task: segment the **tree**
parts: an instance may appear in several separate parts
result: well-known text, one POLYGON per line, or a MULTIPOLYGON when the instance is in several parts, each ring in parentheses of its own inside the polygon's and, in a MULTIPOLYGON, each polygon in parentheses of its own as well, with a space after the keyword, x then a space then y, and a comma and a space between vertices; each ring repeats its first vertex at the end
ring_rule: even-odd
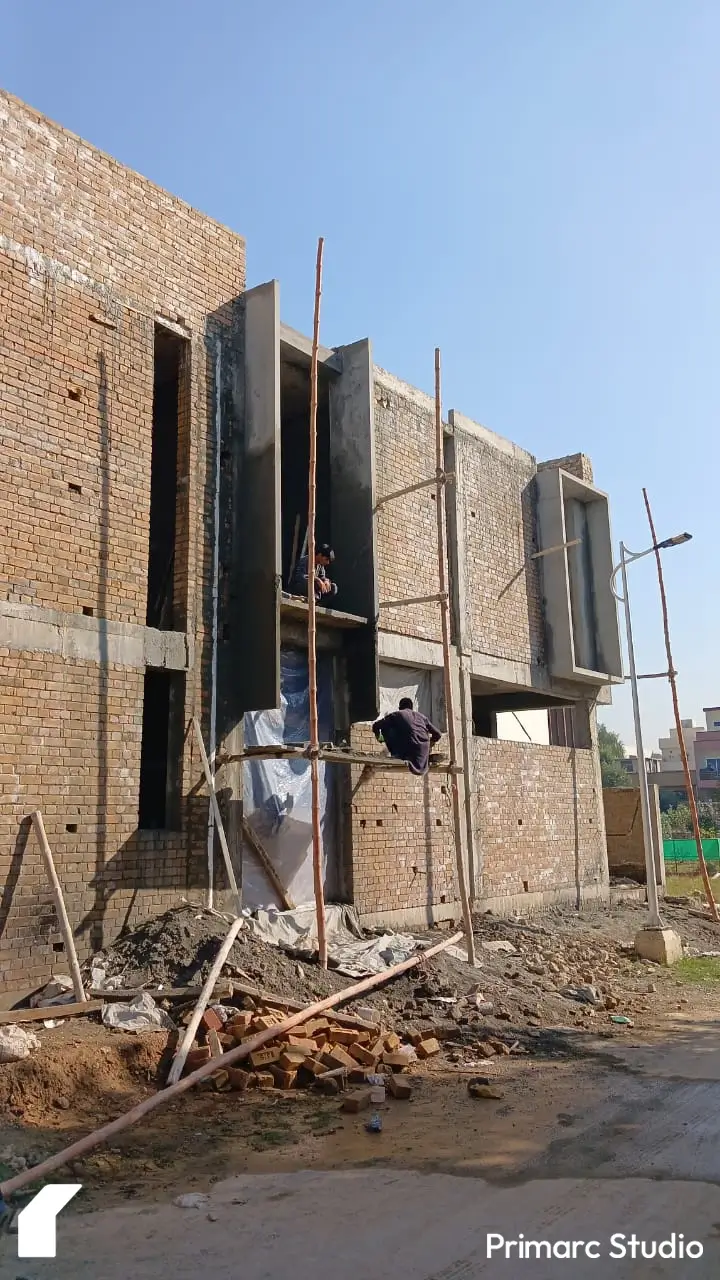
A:
POLYGON ((603 788, 616 788, 629 785, 629 780, 627 772, 622 762, 625 757, 625 749, 621 739, 617 733, 609 730, 604 725, 598 724, 598 742, 603 788))

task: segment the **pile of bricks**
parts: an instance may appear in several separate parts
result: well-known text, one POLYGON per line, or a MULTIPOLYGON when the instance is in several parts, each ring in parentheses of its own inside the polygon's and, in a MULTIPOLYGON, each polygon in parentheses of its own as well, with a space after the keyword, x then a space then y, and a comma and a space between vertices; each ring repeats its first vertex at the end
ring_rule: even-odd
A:
MULTIPOLYGON (((394 1097, 408 1097, 409 1093, 394 1079, 414 1062, 427 1059, 441 1052, 438 1041, 415 1031, 402 1038, 394 1032, 359 1021, 356 1025, 345 1015, 341 1023, 327 1017, 316 1017, 248 1055, 241 1067, 220 1067, 203 1081, 204 1087, 218 1091, 245 1091, 250 1088, 287 1090, 314 1086, 327 1095, 343 1092, 348 1084, 361 1085, 382 1074, 394 1097)), ((257 1002, 251 1008, 237 1009, 226 1006, 209 1007, 204 1013, 196 1041, 188 1054, 185 1069, 186 1074, 285 1020, 289 1011, 257 1002)), ((191 1010, 184 1019, 189 1022, 191 1010)))

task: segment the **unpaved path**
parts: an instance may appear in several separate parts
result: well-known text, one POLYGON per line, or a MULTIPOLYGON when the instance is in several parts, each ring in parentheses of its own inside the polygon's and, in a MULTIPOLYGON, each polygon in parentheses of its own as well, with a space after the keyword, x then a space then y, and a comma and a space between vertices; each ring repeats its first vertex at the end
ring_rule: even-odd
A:
MULTIPOLYGON (((526 1102, 515 1077, 510 1112, 496 1103, 467 1103, 465 1131, 457 1129, 448 1082, 426 1083, 436 1102, 426 1110, 421 1097, 378 1136, 362 1135, 355 1121, 345 1133, 319 1140, 316 1164, 331 1164, 333 1149, 344 1170, 303 1168, 207 1182, 208 1204, 196 1209, 175 1208, 169 1194, 154 1204, 146 1200, 144 1185, 137 1186, 137 1204, 83 1214, 67 1212, 60 1220, 57 1258, 51 1262, 15 1259, 11 1237, 0 1252, 0 1277, 33 1280, 127 1280, 192 1280, 208 1273, 262 1280, 289 1275, 295 1280, 315 1280, 320 1273, 347 1280, 368 1274, 375 1280, 478 1280, 526 1276, 531 1280, 653 1280, 664 1275, 716 1280, 720 1266, 720 1039, 718 1022, 709 1018, 670 1025, 649 1044, 599 1043, 600 1058, 557 1064, 543 1072, 542 1107, 532 1086, 526 1102), (508 1240, 598 1241, 599 1257, 591 1260, 581 1251, 576 1260, 488 1256, 488 1234, 508 1240), (622 1233, 626 1250, 633 1232, 649 1248, 675 1236, 702 1244, 702 1258, 685 1261, 611 1257, 613 1235, 622 1233), (403 1132, 411 1148, 429 1123, 439 1141, 438 1098, 448 1104, 444 1144, 433 1153, 415 1147, 403 1169, 397 1138, 403 1132), (360 1156, 373 1167, 348 1169, 360 1156), (433 1163, 447 1172, 425 1172, 433 1163)), ((178 1178, 173 1194, 191 1189, 178 1178)))

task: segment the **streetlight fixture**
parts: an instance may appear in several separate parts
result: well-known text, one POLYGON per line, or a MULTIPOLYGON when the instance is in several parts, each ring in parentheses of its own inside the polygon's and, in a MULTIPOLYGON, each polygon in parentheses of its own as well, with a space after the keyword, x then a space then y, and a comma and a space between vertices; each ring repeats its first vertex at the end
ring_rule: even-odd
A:
POLYGON ((613 571, 610 582, 612 592, 616 599, 624 605, 629 670, 635 731, 646 872, 649 919, 648 926, 649 930, 664 928, 659 909, 658 885, 650 822, 649 788, 646 771, 638 692, 638 678, 635 661, 627 572, 628 565, 657 551, 683 544, 691 540, 692 535, 685 532, 653 544, 650 548, 638 553, 632 553, 621 541, 620 546, 620 561, 613 571), (615 582, 618 572, 622 577, 622 596, 615 590, 615 582))

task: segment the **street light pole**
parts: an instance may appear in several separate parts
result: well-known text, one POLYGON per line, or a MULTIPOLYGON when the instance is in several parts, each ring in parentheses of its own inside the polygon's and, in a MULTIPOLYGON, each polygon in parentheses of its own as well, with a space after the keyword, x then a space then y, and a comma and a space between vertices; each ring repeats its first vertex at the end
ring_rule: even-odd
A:
POLYGON ((638 769, 646 873, 649 919, 648 928, 663 928, 660 916, 656 867, 650 819, 649 789, 646 770, 639 702, 638 681, 635 660, 627 572, 626 546, 621 541, 620 548, 621 557, 620 562, 628 655, 638 769))

